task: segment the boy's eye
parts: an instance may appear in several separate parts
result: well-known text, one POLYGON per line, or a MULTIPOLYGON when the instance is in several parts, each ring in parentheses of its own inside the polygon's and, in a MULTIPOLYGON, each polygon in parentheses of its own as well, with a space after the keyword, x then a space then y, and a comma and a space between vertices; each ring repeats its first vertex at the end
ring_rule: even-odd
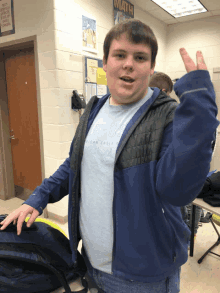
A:
POLYGON ((146 59, 146 57, 142 56, 136 56, 136 59, 139 61, 145 61, 146 59))
POLYGON ((120 53, 120 54, 115 55, 119 58, 124 58, 125 55, 120 53))

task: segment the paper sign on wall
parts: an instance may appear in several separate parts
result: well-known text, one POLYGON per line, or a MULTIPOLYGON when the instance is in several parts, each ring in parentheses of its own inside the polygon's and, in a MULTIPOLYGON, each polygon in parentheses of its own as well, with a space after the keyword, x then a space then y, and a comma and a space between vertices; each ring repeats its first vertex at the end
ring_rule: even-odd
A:
POLYGON ((97 83, 97 75, 98 61, 93 59, 89 59, 88 57, 87 62, 87 82, 93 83, 97 83))
POLYGON ((98 95, 97 94, 97 87, 96 89, 97 85, 96 84, 86 83, 86 103, 88 103, 92 96, 98 95))
POLYGON ((15 33, 14 18, 13 0, 1 0, 0 3, 0 36, 3 36, 15 33))
POLYGON ((105 85, 106 87, 107 83, 106 72, 102 69, 104 68, 97 68, 97 84, 100 85, 105 85))
POLYGON ((97 94, 98 96, 102 96, 107 94, 107 86, 105 85, 98 85, 97 83, 97 94))

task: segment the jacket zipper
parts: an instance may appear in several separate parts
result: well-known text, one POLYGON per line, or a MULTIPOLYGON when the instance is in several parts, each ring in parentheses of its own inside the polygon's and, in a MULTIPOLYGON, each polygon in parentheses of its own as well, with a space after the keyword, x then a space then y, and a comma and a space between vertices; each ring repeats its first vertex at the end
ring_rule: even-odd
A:
POLYGON ((176 260, 176 256, 174 248, 175 240, 176 242, 175 234, 173 230, 172 225, 170 225, 170 223, 165 214, 164 206, 163 205, 161 201, 160 202, 162 207, 162 211, 166 220, 168 223, 171 229, 171 231, 173 235, 172 248, 172 252, 173 262, 177 261, 176 260))
MULTIPOLYGON (((77 216, 76 209, 77 211, 76 207, 74 207, 74 211, 72 211, 71 220, 72 218, 71 225, 71 230, 73 233, 72 232, 73 242, 73 248, 76 258, 74 262, 74 265, 76 268, 77 264, 77 250, 76 246, 77 240, 75 235, 77 235, 77 216)), ((76 200, 76 197, 75 198, 76 200)), ((75 204, 76 206, 76 203, 75 204)))
POLYGON ((113 179, 113 202, 112 207, 113 223, 113 241, 112 256, 112 264, 111 275, 113 275, 113 262, 114 258, 115 244, 115 220, 114 205, 114 176, 113 179))

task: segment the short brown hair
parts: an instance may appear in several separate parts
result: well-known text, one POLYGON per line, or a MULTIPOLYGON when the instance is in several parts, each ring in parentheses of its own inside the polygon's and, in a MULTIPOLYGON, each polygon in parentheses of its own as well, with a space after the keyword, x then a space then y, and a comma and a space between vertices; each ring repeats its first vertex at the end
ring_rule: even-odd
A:
POLYGON ((150 87, 156 87, 162 90, 163 89, 167 90, 165 91, 171 93, 173 89, 173 83, 170 77, 164 73, 160 72, 156 72, 158 73, 154 73, 150 79, 149 86, 150 87))
POLYGON ((104 51, 104 61, 107 62, 108 57, 111 44, 114 39, 118 40, 123 33, 126 33, 127 37, 129 41, 135 44, 139 44, 139 43, 148 45, 150 47, 151 51, 151 67, 155 66, 155 61, 158 50, 158 44, 155 36, 151 28, 142 22, 138 20, 132 19, 128 19, 130 20, 123 21, 123 22, 116 25, 108 32, 105 38, 103 49, 104 51))

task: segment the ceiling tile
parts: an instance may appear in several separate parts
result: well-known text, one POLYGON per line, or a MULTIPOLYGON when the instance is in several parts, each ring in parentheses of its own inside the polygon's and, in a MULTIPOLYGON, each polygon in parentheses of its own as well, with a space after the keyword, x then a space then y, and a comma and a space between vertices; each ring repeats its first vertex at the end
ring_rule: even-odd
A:
POLYGON ((220 9, 220 1, 218 0, 200 0, 201 3, 209 10, 211 10, 220 9))
POLYGON ((178 18, 178 22, 184 22, 189 21, 196 20, 212 16, 213 15, 209 12, 204 12, 206 13, 203 13, 192 15, 182 17, 178 18))
POLYGON ((211 14, 214 15, 220 15, 220 8, 219 10, 215 10, 211 11, 211 14))
POLYGON ((152 15, 157 18, 161 20, 169 19, 170 20, 174 19, 175 18, 168 13, 162 9, 158 8, 158 9, 150 11, 148 12, 152 15))
POLYGON ((215 15, 220 15, 220 0, 200 0, 200 1, 208 10, 208 12, 177 18, 172 17, 171 15, 161 8, 156 4, 150 0, 131 0, 132 4, 137 7, 138 6, 139 8, 144 10, 152 15, 156 18, 167 24, 179 23, 201 19, 215 15))
POLYGON ((150 0, 133 0, 132 3, 135 7, 135 4, 141 8, 148 12, 152 10, 158 9, 158 5, 153 2, 150 0))

